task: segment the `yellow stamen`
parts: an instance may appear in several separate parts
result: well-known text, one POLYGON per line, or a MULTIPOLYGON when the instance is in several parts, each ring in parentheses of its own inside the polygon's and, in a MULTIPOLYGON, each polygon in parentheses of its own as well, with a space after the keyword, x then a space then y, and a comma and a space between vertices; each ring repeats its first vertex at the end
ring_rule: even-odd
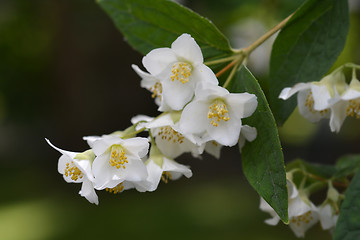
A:
POLYGON ((172 176, 170 172, 164 171, 162 174, 161 179, 164 183, 168 183, 168 181, 172 179, 172 176))
POLYGON ((304 214, 299 216, 293 217, 290 219, 291 223, 295 224, 299 227, 303 224, 309 224, 311 220, 313 220, 312 212, 311 210, 309 211, 304 214))
POLYGON ((173 81, 177 80, 184 84, 188 82, 191 75, 191 73, 192 69, 190 64, 183 62, 179 62, 174 64, 173 63, 172 71, 171 69, 172 74, 170 78, 173 81))
POLYGON ((154 98, 158 96, 161 100, 162 90, 162 86, 160 82, 156 82, 155 85, 150 88, 150 90, 153 94, 152 93, 152 98, 154 98))
POLYGON ((115 167, 118 169, 122 167, 124 169, 126 168, 124 163, 128 163, 127 157, 125 154, 125 150, 119 145, 112 145, 110 151, 110 158, 109 162, 111 166, 115 167))
POLYGON ((310 110, 308 111, 314 114, 319 113, 322 115, 322 116, 328 113, 329 109, 325 109, 320 111, 315 110, 314 107, 314 99, 312 93, 312 91, 310 91, 305 101, 305 107, 306 107, 310 110))
POLYGON ((182 144, 184 140, 184 136, 180 133, 176 131, 172 128, 169 126, 165 126, 167 127, 161 127, 159 132, 158 135, 161 139, 169 141, 169 142, 182 144))
POLYGON ((65 174, 66 178, 67 177, 71 176, 71 179, 75 181, 77 181, 77 180, 82 178, 83 176, 83 174, 80 169, 77 168, 73 162, 72 160, 70 163, 66 163, 65 174))
POLYGON ((221 120, 225 121, 226 122, 231 119, 230 118, 228 112, 229 112, 225 103, 221 100, 215 100, 212 105, 209 106, 209 109, 207 117, 212 120, 211 121, 210 123, 214 126, 217 127, 221 120))
POLYGON ((358 120, 360 117, 360 98, 358 98, 356 99, 351 100, 350 99, 349 104, 346 110, 346 115, 349 116, 354 117, 355 115, 358 120))
POLYGON ((121 182, 120 184, 119 184, 113 188, 106 188, 105 190, 109 192, 110 193, 115 193, 113 194, 121 193, 123 191, 124 187, 121 182))

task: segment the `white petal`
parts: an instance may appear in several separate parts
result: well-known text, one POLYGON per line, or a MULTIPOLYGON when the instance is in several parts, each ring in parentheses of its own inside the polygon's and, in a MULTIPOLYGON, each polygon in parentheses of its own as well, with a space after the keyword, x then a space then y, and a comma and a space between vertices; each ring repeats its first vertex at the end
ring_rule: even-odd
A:
POLYGON ((237 119, 244 118, 251 116, 253 114, 257 107, 258 101, 257 103, 257 98, 254 94, 244 93, 230 93, 226 98, 226 102, 228 106, 229 112, 231 111, 231 114, 236 116, 237 119))
POLYGON ((154 120, 147 124, 147 128, 157 128, 167 126, 172 126, 174 123, 171 117, 171 114, 167 114, 160 116, 154 119, 154 120))
POLYGON ((93 147, 93 145, 96 140, 99 140, 103 137, 97 136, 85 136, 84 135, 83 140, 87 141, 87 143, 92 149, 93 147))
POLYGON ((196 87, 195 94, 197 102, 198 101, 212 101, 217 98, 223 98, 229 95, 230 94, 228 90, 224 88, 213 84, 209 84, 205 82, 199 82, 196 87))
POLYGON ((241 127, 239 141, 239 150, 241 154, 242 149, 246 142, 247 141, 251 142, 255 139, 257 135, 257 131, 256 128, 248 126, 249 125, 245 125, 241 127))
POLYGON ((141 121, 149 122, 155 119, 152 117, 151 117, 144 115, 137 115, 131 118, 131 123, 134 124, 135 124, 141 121))
POLYGON ((77 152, 72 152, 64 150, 61 149, 53 145, 49 140, 45 138, 45 139, 49 145, 55 149, 56 150, 60 152, 61 154, 66 155, 70 158, 72 159, 79 153, 77 152))
POLYGON ((152 75, 146 72, 145 72, 138 67, 137 65, 133 64, 131 66, 137 74, 138 75, 140 75, 138 76, 144 79, 153 80, 154 80, 155 77, 152 75))
POLYGON ((74 165, 85 175, 86 175, 86 178, 92 181, 94 180, 94 179, 91 167, 91 162, 88 160, 80 160, 74 159, 76 160, 73 160, 74 165))
POLYGON ((160 181, 163 171, 161 167, 160 167, 152 161, 149 161, 147 164, 148 176, 147 181, 151 183, 151 187, 147 190, 149 191, 152 191, 156 190, 160 181))
POLYGON ((194 65, 203 63, 203 56, 200 48, 193 38, 188 34, 183 34, 180 36, 172 43, 171 48, 176 54, 178 58, 183 59, 193 64, 194 65))
POLYGON ((163 171, 167 171, 172 172, 172 176, 171 180, 176 180, 182 176, 180 175, 184 175, 188 178, 190 178, 192 176, 192 172, 189 167, 178 163, 175 161, 164 157, 163 170, 163 171), (180 173, 181 174, 176 174, 176 173, 180 173))
POLYGON ((330 127, 332 132, 339 132, 342 125, 346 117, 346 109, 348 105, 348 102, 346 101, 340 101, 332 106, 331 109, 330 123, 330 127))
POLYGON ((261 197, 260 198, 260 204, 259 206, 260 210, 273 214, 271 213, 275 213, 274 209, 261 197))
POLYGON ((273 218, 267 219, 265 221, 266 224, 273 226, 277 225, 280 220, 280 217, 278 216, 274 216, 273 218))
POLYGON ((289 226, 293 231, 297 237, 304 237, 306 231, 310 228, 317 223, 318 219, 319 219, 318 214, 314 209, 308 217, 308 220, 310 221, 303 221, 299 223, 301 224, 293 223, 291 218, 289 216, 289 226))
POLYGON ((257 135, 257 131, 255 127, 251 127, 247 125, 243 125, 241 128, 241 130, 240 134, 244 136, 244 137, 247 141, 251 142, 256 139, 257 135))
POLYGON ((94 203, 94 204, 98 205, 98 197, 96 193, 92 182, 86 179, 86 180, 83 181, 81 190, 80 190, 79 194, 87 199, 90 203, 94 203))
POLYGON ((71 179, 71 176, 65 176, 66 163, 67 164, 71 164, 72 160, 69 156, 65 155, 63 155, 59 158, 58 165, 58 172, 61 174, 63 174, 63 177, 66 182, 71 183, 71 182, 76 183, 82 182, 82 179, 79 178, 77 181, 71 179))
POLYGON ((139 159, 135 159, 128 157, 129 164, 126 164, 126 167, 122 174, 117 175, 120 177, 124 177, 127 181, 131 181, 135 182, 144 181, 148 177, 148 173, 145 164, 139 159))
POLYGON ((299 84, 295 84, 294 87, 290 88, 284 88, 281 92, 279 96, 280 99, 286 100, 296 93, 303 90, 311 88, 310 87, 310 83, 297 83, 299 84))
POLYGON ((324 207, 320 207, 319 210, 319 212, 320 222, 323 230, 327 230, 332 228, 335 227, 336 223, 336 219, 334 213, 333 215, 332 210, 330 204, 326 204, 324 207))
POLYGON ((184 109, 181 115, 180 121, 179 122, 179 126, 180 130, 186 134, 198 134, 203 133, 206 129, 206 125, 208 121, 208 120, 207 116, 209 108, 208 110, 209 105, 203 102, 198 101, 194 101, 194 102, 189 103, 184 109))
POLYGON ((350 100, 360 98, 360 91, 359 91, 349 88, 341 97, 341 99, 346 100, 350 100))
POLYGON ((211 138, 217 142, 225 146, 233 146, 237 144, 239 138, 241 126, 241 120, 235 119, 230 116, 230 121, 229 119, 226 123, 222 119, 218 124, 218 126, 214 126, 210 124, 210 119, 206 125, 206 129, 211 138))
POLYGON ((223 145, 220 144, 215 141, 210 141, 206 143, 205 147, 205 151, 211 155, 218 159, 220 158, 221 149, 223 145))
POLYGON ((203 82, 207 84, 212 84, 217 86, 218 84, 218 80, 215 75, 214 73, 210 68, 203 64, 200 64, 194 68, 191 74, 191 79, 194 79, 195 82, 203 82))
POLYGON ((195 86, 190 77, 189 82, 185 83, 184 84, 177 80, 173 81, 170 80, 162 82, 163 92, 162 94, 163 100, 166 104, 174 110, 181 110, 193 97, 195 89, 195 86))
POLYGON ((288 212, 289 218, 290 218, 294 216, 299 216, 304 214, 307 212, 312 210, 311 206, 310 206, 303 201, 300 196, 297 196, 296 198, 289 200, 288 212))
POLYGON ((102 154, 108 150, 111 146, 115 144, 120 144, 120 145, 125 141, 118 136, 112 135, 106 135, 96 140, 92 143, 92 149, 96 156, 98 156, 102 154))
POLYGON ((297 189, 295 185, 291 180, 287 179, 287 185, 289 200, 292 199, 296 199, 294 198, 298 197, 299 194, 297 189))
POLYGON ((126 149, 125 152, 128 152, 140 158, 143 158, 148 152, 149 147, 149 143, 147 138, 138 137, 134 137, 134 138, 127 139, 123 141, 122 146, 126 149))
POLYGON ((177 62, 177 57, 173 50, 169 48, 157 48, 148 53, 147 55, 143 57, 142 62, 144 66, 149 73, 154 76, 159 74, 172 64, 172 63, 177 62))
POLYGON ((312 84, 311 87, 311 89, 314 101, 314 109, 318 111, 320 111, 329 108, 329 101, 331 98, 331 96, 329 92, 327 87, 323 85, 316 85, 312 84))
POLYGON ((95 177, 95 185, 96 189, 101 190, 105 188, 112 188, 114 187, 122 181, 120 180, 114 180, 113 177, 116 176, 117 172, 115 167, 113 167, 109 164, 110 154, 111 153, 104 153, 104 154, 97 156, 94 161, 92 167, 93 173, 95 177))
POLYGON ((305 105, 306 100, 310 92, 310 90, 303 90, 305 91, 300 91, 297 96, 298 104, 298 106, 300 114, 311 122, 317 122, 323 118, 327 118, 328 117, 330 113, 322 114, 321 113, 317 111, 313 112, 310 112, 309 108, 306 106, 305 105))

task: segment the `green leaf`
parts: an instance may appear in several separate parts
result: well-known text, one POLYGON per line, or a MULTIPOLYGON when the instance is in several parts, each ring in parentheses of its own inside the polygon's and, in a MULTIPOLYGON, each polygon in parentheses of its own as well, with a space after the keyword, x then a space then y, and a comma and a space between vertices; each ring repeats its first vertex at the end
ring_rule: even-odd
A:
POLYGON ((349 20, 348 1, 344 0, 308 0, 300 7, 279 34, 273 45, 270 63, 269 94, 270 103, 275 117, 278 124, 282 125, 295 108, 297 102, 295 96, 285 101, 278 98, 282 89, 286 87, 291 87, 297 83, 302 82, 306 82, 319 81, 333 64, 344 47, 349 27, 349 20))
POLYGON ((243 120, 243 124, 247 124, 257 129, 257 138, 252 142, 247 142, 243 148, 241 153, 243 170, 246 177, 254 189, 268 202, 281 218, 283 222, 288 223, 288 196, 286 182, 286 175, 282 152, 276 125, 264 94, 257 81, 247 68, 244 65, 235 75, 233 80, 228 87, 229 91, 234 93, 247 92, 257 95, 258 107, 252 116, 243 120))
POLYGON ((359 199, 360 193, 360 172, 358 172, 352 180, 346 192, 345 199, 342 204, 340 210, 340 215, 338 219, 334 234, 334 240, 350 240, 359 239, 360 233, 360 197, 359 199))
POLYGON ((334 176, 335 179, 346 177, 353 175, 360 169, 360 155, 347 155, 342 157, 337 161, 336 166, 337 171, 335 175, 334 176))
POLYGON ((183 33, 188 33, 195 39, 202 49, 204 57, 209 58, 216 56, 232 54, 228 41, 222 33, 207 19, 197 14, 191 10, 171 1, 165 0, 97 0, 101 6, 110 16, 119 30, 123 33, 129 44, 144 55, 153 49, 163 47, 169 47, 173 41, 183 33))

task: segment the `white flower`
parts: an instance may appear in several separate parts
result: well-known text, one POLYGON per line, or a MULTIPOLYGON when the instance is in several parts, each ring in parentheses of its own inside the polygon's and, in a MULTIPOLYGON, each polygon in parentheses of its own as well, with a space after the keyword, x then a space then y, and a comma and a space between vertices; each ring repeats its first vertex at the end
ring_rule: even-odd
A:
POLYGON ((157 95, 161 94, 161 101, 159 111, 180 110, 193 98, 195 88, 198 82, 205 82, 208 84, 218 85, 218 81, 215 75, 210 68, 203 64, 203 56, 200 48, 192 37, 188 34, 183 34, 172 43, 171 48, 161 48, 155 49, 148 53, 143 59, 143 65, 150 74, 145 73, 135 67, 137 73, 143 78, 142 85, 150 90, 157 95))
POLYGON ((205 152, 206 152, 218 159, 220 158, 221 148, 222 150, 223 145, 222 145, 217 142, 213 140, 206 142, 205 148, 205 152))
POLYGON ((257 131, 255 127, 251 127, 247 125, 243 125, 241 129, 239 140, 239 147, 240 153, 242 149, 246 142, 246 141, 251 142, 255 140, 257 136, 257 131))
POLYGON ((132 67, 137 74, 142 78, 141 83, 140 82, 141 87, 145 88, 151 92, 152 92, 152 98, 156 99, 155 100, 155 103, 159 106, 159 110, 164 111, 171 110, 171 107, 167 106, 166 102, 163 100, 162 93, 163 89, 162 88, 161 78, 160 80, 161 74, 159 77, 155 76, 152 75, 141 70, 138 66, 133 64, 132 67))
POLYGON ((138 124, 138 128, 143 128, 150 129, 152 135, 155 139, 155 142, 157 146, 163 154, 171 158, 175 158, 186 152, 191 152, 194 157, 198 157, 203 151, 204 146, 199 146, 195 144, 180 132, 177 122, 180 117, 180 112, 171 112, 169 113, 165 113, 161 115, 156 118, 150 118, 143 115, 136 116, 130 121, 134 124, 141 122, 138 124))
POLYGON ((238 141, 242 124, 241 123, 241 118, 249 117, 255 110, 257 106, 257 99, 255 95, 247 93, 230 93, 224 88, 213 85, 208 85, 200 83, 197 87, 194 100, 185 107, 180 118, 179 125, 181 132, 187 135, 192 135, 199 138, 198 144, 200 144, 213 140, 225 146, 234 146, 238 141))
MULTIPOLYGON (((311 227, 319 221, 318 211, 314 204, 310 202, 307 198, 303 198, 296 188, 294 184, 289 180, 287 180, 288 194, 288 206, 289 226, 297 237, 304 237, 305 232, 311 227)), ((261 210, 269 213, 273 218, 265 220, 265 223, 272 225, 276 225, 280 220, 280 218, 269 204, 261 197, 260 204, 260 208, 261 210)))
POLYGON ((330 125, 331 131, 339 131, 345 118, 345 115, 341 113, 341 108, 339 109, 339 104, 335 104, 340 100, 340 95, 345 91, 346 87, 345 77, 342 72, 338 72, 326 76, 319 82, 299 83, 290 88, 284 88, 278 97, 285 100, 298 92, 297 99, 300 114, 306 118, 311 122, 316 122, 324 118, 330 118, 330 125))
POLYGON ((356 117, 358 120, 360 117, 360 83, 358 79, 354 76, 351 81, 348 88, 347 88, 341 96, 341 100, 339 106, 340 110, 338 111, 347 116, 356 117))
POLYGON ((95 157, 94 153, 90 150, 81 153, 66 151, 56 147, 46 138, 47 143, 52 147, 61 153, 63 155, 59 158, 58 167, 58 172, 63 175, 66 182, 71 183, 83 183, 79 194, 84 197, 90 202, 98 205, 98 197, 94 189, 94 177, 91 170, 91 165, 95 157))
POLYGON ((156 190, 160 180, 164 181, 166 183, 170 180, 175 180, 179 179, 183 174, 188 178, 192 177, 192 172, 189 167, 178 163, 174 160, 163 155, 160 151, 156 146, 157 145, 152 145, 151 147, 149 159, 146 161, 146 165, 148 172, 149 176, 148 176, 147 180, 151 185, 148 191, 152 191, 156 190))
POLYGON ((324 230, 334 229, 339 215, 337 214, 336 213, 335 209, 332 207, 330 203, 328 203, 319 207, 319 216, 321 225, 324 230))
POLYGON ((146 179, 148 175, 145 165, 141 159, 147 154, 149 146, 148 140, 144 138, 138 137, 127 139, 122 139, 118 136, 106 135, 101 138, 96 140, 92 143, 94 152, 97 157, 94 160, 92 168, 95 179, 96 187, 97 189, 112 188, 125 181, 134 182, 140 182, 146 179))

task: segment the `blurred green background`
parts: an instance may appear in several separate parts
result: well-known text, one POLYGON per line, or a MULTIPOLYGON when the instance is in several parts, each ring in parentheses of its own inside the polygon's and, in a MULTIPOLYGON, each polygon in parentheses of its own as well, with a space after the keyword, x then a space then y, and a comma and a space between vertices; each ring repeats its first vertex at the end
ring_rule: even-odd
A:
MULTIPOLYGON (((240 156, 237 149, 222 149, 222 159, 218 160, 206 155, 201 161, 184 154, 178 161, 191 165, 194 175, 191 179, 184 179, 159 186, 158 190, 152 193, 139 193, 132 190, 116 195, 98 191, 100 206, 94 206, 78 195, 80 185, 66 183, 57 172, 58 153, 46 144, 45 137, 61 148, 73 151, 84 151, 87 147, 81 136, 103 134, 126 128, 130 123, 130 118, 137 114, 156 115, 156 107, 147 91, 139 87, 140 78, 131 70, 131 64, 141 65, 141 56, 129 46, 108 17, 93 0, 0 0, 0 182, 1 186, 0 211, 0 240, 90 239, 124 239, 293 239, 297 239, 288 227, 281 224, 275 227, 266 226, 263 221, 270 216, 258 210, 259 198, 256 192, 250 187, 242 173, 240 156)), ((231 39, 232 47, 244 47, 250 43, 296 9, 303 1, 267 0, 247 1, 229 0, 198 0, 180 2, 210 19, 231 39)), ((310 124, 295 112, 280 131, 286 161, 299 157, 315 162, 332 163, 340 156, 347 153, 359 153, 360 125, 358 120, 347 119, 340 134, 331 134, 326 120, 318 124, 310 124)), ((351 28, 346 48, 336 65, 350 61, 360 64, 360 35, 359 31, 360 15, 359 2, 351 0, 351 28)), ((249 67, 261 81, 266 81, 271 41, 255 52, 249 63, 249 67)), ((331 235, 317 226, 307 233, 306 239, 331 239, 331 235)))

